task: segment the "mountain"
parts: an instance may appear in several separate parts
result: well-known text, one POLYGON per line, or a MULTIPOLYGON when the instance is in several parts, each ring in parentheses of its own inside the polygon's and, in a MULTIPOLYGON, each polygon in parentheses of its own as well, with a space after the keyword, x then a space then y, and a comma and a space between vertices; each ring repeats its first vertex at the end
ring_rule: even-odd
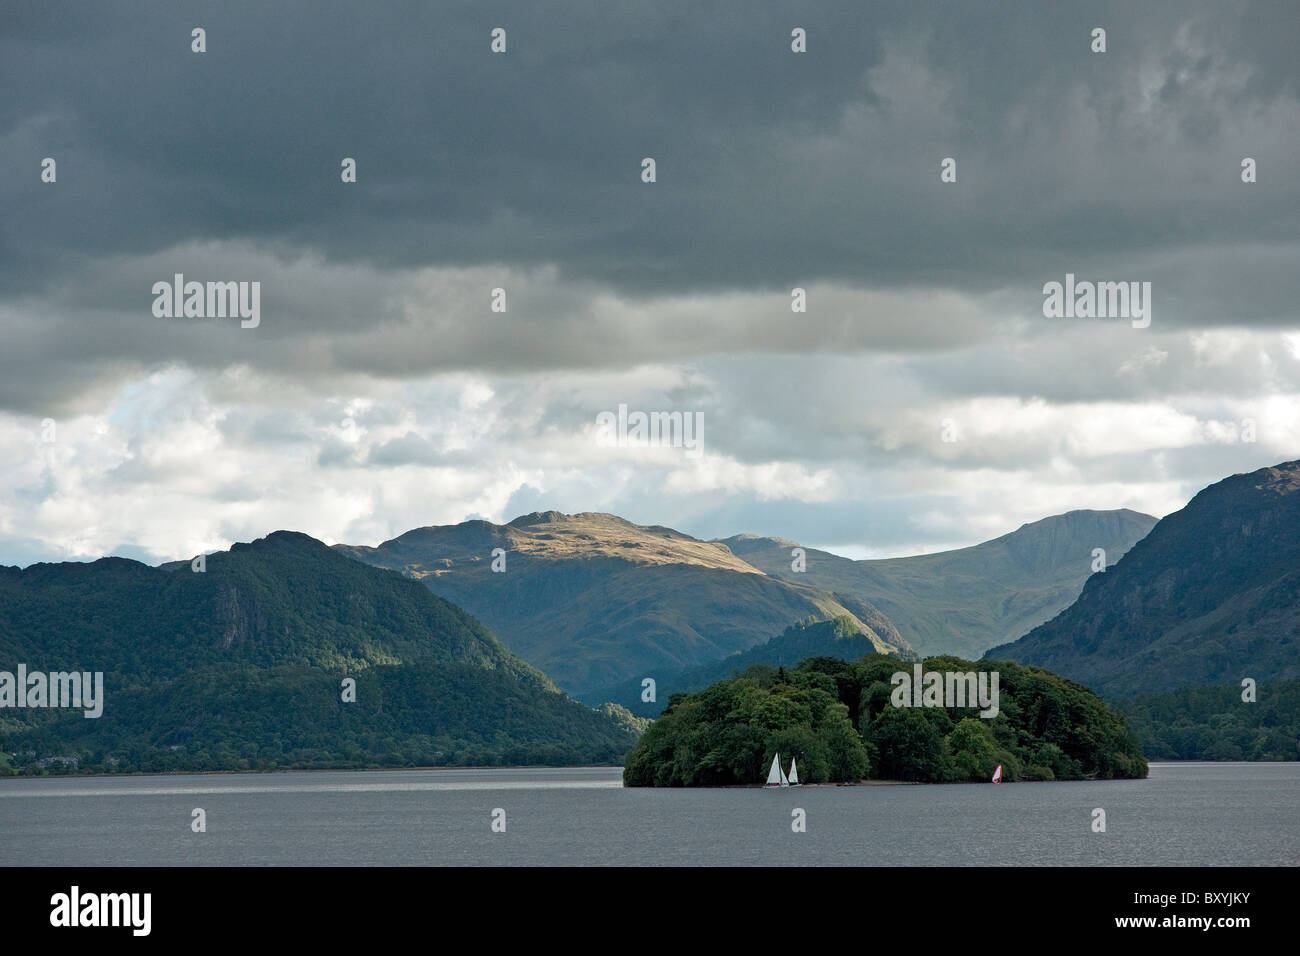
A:
POLYGON ((544 512, 522 516, 503 526, 481 521, 413 530, 375 547, 336 545, 337 550, 372 565, 398 570, 424 583, 431 591, 478 616, 518 654, 547 673, 571 694, 598 704, 592 693, 621 681, 651 677, 722 658, 765 640, 798 619, 847 616, 881 653, 910 650, 886 617, 859 595, 843 597, 801 581, 782 580, 764 573, 716 542, 706 542, 661 526, 640 526, 609 514, 544 512), (504 572, 492 571, 495 548, 504 551, 504 572))
POLYGON ((794 667, 806 658, 831 657, 846 660, 857 660, 875 651, 872 641, 847 616, 831 620, 805 620, 787 627, 783 633, 745 651, 736 653, 720 660, 661 675, 656 679, 655 702, 642 701, 643 685, 635 679, 596 691, 594 695, 623 707, 635 715, 654 718, 663 710, 673 694, 697 691, 754 666, 794 667))
POLYGON ((544 675, 512 654, 477 620, 401 575, 363 565, 302 534, 281 531, 206 557, 206 572, 194 573, 186 563, 157 569, 124 558, 0 569, 0 670, 104 672, 103 716, 87 720, 80 709, 0 709, 0 750, 16 754, 19 765, 71 753, 81 766, 151 770, 522 762, 533 763, 617 762, 636 739, 618 713, 598 713, 562 695, 544 675), (343 678, 356 679, 356 702, 341 700, 343 678))
POLYGON ((806 571, 791 571, 793 541, 744 535, 720 540, 731 552, 773 576, 805 581, 812 586, 867 600, 892 621, 904 639, 920 654, 948 653, 976 657, 992 646, 1016 639, 1068 606, 1078 595, 1091 571, 1094 548, 1105 549, 1107 563, 1113 563, 1148 533, 1157 519, 1128 509, 1112 511, 1075 511, 1026 524, 1017 530, 972 547, 912 557, 856 561, 814 549, 806 549, 806 571))
POLYGON ((1112 568, 1090 577, 1076 603, 1014 643, 990 649, 986 658, 1015 660, 1047 667, 1115 697, 1214 683, 1239 683, 1248 676, 1261 683, 1300 675, 1300 464, 1294 461, 1225 479, 1199 492, 1183 509, 1164 518, 1112 568))

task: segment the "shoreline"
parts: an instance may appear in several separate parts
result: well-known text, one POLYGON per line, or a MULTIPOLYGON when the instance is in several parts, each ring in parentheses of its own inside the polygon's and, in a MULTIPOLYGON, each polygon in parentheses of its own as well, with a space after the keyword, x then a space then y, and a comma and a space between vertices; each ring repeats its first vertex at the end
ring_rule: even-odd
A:
MULTIPOLYGON (((506 765, 450 766, 386 768, 314 768, 308 769, 278 768, 271 770, 225 770, 101 773, 46 774, 42 775, 15 775, 0 777, 0 789, 7 781, 28 780, 73 780, 159 778, 241 775, 258 776, 285 774, 374 773, 400 774, 410 772, 447 771, 622 771, 621 767, 613 765, 506 765)), ((804 788, 823 788, 834 789, 858 787, 984 785, 990 781, 956 781, 934 782, 896 780, 865 779, 850 783, 805 783, 790 787, 769 787, 761 783, 695 787, 623 787, 625 789, 662 790, 722 790, 726 789, 769 790, 786 790, 804 788)), ((1017 783, 1047 783, 1121 782, 1125 780, 1148 780, 1148 776, 1137 778, 1115 778, 1108 780, 1085 778, 1074 780, 1038 780, 1004 781, 1003 785, 1017 783)), ((1237 764, 1271 764, 1288 762, 1268 761, 1160 761, 1159 764, 1182 765, 1237 764)))
MULTIPOLYGON (((413 771, 552 770, 622 770, 622 765, 581 764, 577 765, 489 765, 398 767, 284 768, 266 769, 184 770, 153 772, 139 771, 108 773, 15 774, 0 777, 0 786, 11 780, 94 779, 225 775, 265 775, 299 773, 400 773, 413 771)), ((1163 765, 1242 765, 1295 763, 1299 761, 1229 761, 1161 760, 1148 762, 1148 766, 1163 765)), ((867 779, 845 785, 859 787, 882 786, 914 786, 947 785, 913 781, 867 779)), ((726 785, 715 787, 643 787, 627 789, 769 789, 763 783, 726 785)), ((1078 780, 1034 780, 1004 781, 1002 784, 1096 782, 1105 782, 1094 778, 1082 778, 1078 780)), ((841 783, 802 783, 799 787, 838 788, 841 783)), ((977 785, 988 781, 950 781, 954 783, 977 785)), ((1113 778, 1113 781, 1150 779, 1146 777, 1113 778)), ((771 789, 791 789, 775 787, 771 789)))
POLYGON ((33 779, 97 779, 221 775, 258 775, 300 773, 349 773, 476 770, 607 770, 622 769, 622 765, 585 765, 489 765, 398 767, 283 768, 265 769, 195 770, 182 770, 151 772, 143 771, 129 771, 110 773, 98 773, 17 774, 0 776, 0 786, 6 780, 33 779))

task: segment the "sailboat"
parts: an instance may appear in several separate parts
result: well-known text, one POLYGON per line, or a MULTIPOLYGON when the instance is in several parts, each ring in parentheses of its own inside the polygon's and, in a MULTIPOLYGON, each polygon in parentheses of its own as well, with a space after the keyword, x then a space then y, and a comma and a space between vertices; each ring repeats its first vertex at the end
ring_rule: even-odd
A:
POLYGON ((774 757, 765 786, 768 787, 789 787, 790 783, 780 765, 778 752, 774 757))
POLYGON ((791 768, 788 779, 788 784, 791 786, 800 786, 797 773, 795 758, 792 758, 791 768))
POLYGON ((1003 768, 999 763, 991 779, 992 784, 999 784, 1002 782, 1003 768))

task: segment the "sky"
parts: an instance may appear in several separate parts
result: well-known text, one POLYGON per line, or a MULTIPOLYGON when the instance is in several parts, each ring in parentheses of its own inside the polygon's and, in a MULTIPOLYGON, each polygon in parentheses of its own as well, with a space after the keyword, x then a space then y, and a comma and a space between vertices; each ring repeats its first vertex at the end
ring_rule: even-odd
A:
POLYGON ((853 557, 889 557, 970 545, 1066 510, 1129 508, 1163 517, 1222 477, 1300 458, 1300 66, 1296 3, 1147 2, 661 3, 457 3, 224 2, 157 6, 110 2, 7 5, 0 15, 0 564, 127 556, 156 564, 292 528, 332 543, 374 544, 415 527, 549 510, 606 512, 707 538, 749 533, 779 536, 853 557), (188 281, 259 282, 259 321, 156 315, 154 287, 179 273, 188 281), (1045 284, 1081 281, 1150 283, 1149 322, 1045 315, 1045 284), (602 441, 597 416, 623 407, 702 420, 700 450, 602 441), (343 159, 356 160, 356 182, 343 182, 343 159))

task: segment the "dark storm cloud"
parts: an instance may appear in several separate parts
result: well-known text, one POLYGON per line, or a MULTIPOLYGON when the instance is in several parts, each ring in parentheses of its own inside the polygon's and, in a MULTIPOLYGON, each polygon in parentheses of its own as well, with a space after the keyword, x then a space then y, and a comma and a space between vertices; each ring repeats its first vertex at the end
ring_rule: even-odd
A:
POLYGON ((123 380, 173 362, 214 373, 243 364, 313 386, 354 375, 409 379, 451 369, 626 368, 635 363, 734 353, 956 349, 996 339, 999 317, 1035 318, 1045 282, 1065 276, 1152 281, 1156 326, 1294 325, 1299 286, 1295 162, 1299 116, 1295 4, 823 3, 664 3, 645 10, 599 3, 218 3, 148 8, 133 3, 55 4, 9 11, 0 47, 0 279, 0 407, 35 412, 87 406, 123 380), (179 271, 194 279, 263 279, 267 320, 254 334, 152 319, 147 288, 179 271), (891 308, 820 307, 792 322, 787 290, 819 283, 892 295, 891 308), (536 270, 552 270, 510 315, 484 323, 485 289, 536 270), (733 292, 773 294, 771 306, 714 301, 733 292), (60 163, 57 186, 39 182, 39 161, 48 154, 60 163), (1238 165, 1247 154, 1259 161, 1259 183, 1242 185, 1238 165), (489 53, 489 30, 508 29, 509 53, 489 53), (359 183, 339 182, 341 157, 358 159, 359 183), (958 183, 939 183, 939 160, 958 159, 958 183), (807 28, 809 53, 790 53, 791 27, 807 28), (641 157, 658 160, 658 183, 639 182, 641 157), (1108 53, 1088 51, 1093 26, 1108 30, 1108 53), (190 52, 192 27, 206 28, 208 53, 190 52), (694 311, 662 305, 695 293, 694 311))
POLYGON ((0 58, 0 126, 11 145, 5 156, 5 252, 23 268, 3 271, 11 291, 59 281, 80 255, 146 254, 194 239, 270 239, 380 266, 558 262, 566 272, 648 291, 833 278, 884 284, 905 281, 989 285, 1060 255, 1146 254, 1155 249, 1255 238, 1294 239, 1295 186, 1277 186, 1292 159, 1273 143, 1231 140, 1232 119, 1297 93, 1294 4, 1195 5, 893 4, 658 4, 652 13, 598 4, 266 4, 249 2, 150 9, 129 3, 22 11, 7 29, 0 58), (1240 156, 1261 153, 1262 183, 1245 196, 1234 170, 1240 156), (1073 170, 1067 145, 1095 121, 1099 139, 1073 170), (60 160, 60 185, 51 191, 34 174, 44 154, 60 160), (938 161, 958 157, 960 186, 939 188, 938 161), (359 183, 345 189, 337 178, 341 156, 359 159, 359 183), (1201 182, 1193 153, 1208 150, 1223 175, 1201 182), (646 154, 659 160, 660 182, 644 188, 637 165, 646 154), (490 55, 487 32, 496 25, 509 30, 509 53, 490 55), (1099 24, 1109 29, 1109 53, 1088 52, 1088 30, 1099 24), (810 53, 791 55, 788 32, 796 24, 809 30, 810 53), (207 29, 208 53, 190 53, 189 30, 207 29), (1140 109, 1146 86, 1169 137, 1140 109), (929 91, 908 86, 919 67, 939 85, 929 91), (861 109, 865 140, 843 127, 861 109), (897 76, 879 71, 892 55, 903 55, 897 76), (926 110, 951 121, 936 128, 926 110))

